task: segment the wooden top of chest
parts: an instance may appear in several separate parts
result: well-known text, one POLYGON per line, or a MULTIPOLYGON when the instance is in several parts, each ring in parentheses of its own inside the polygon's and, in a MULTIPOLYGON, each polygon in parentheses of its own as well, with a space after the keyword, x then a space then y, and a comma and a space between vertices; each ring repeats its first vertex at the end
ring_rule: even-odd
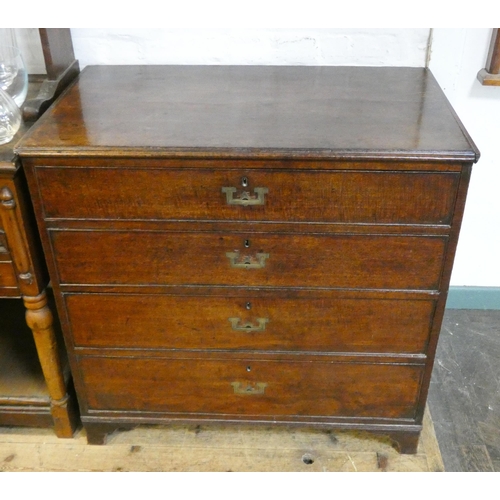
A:
POLYGON ((37 123, 15 150, 23 156, 100 156, 248 158, 310 158, 341 159, 477 161, 479 152, 458 119, 430 71, 423 68, 243 66, 87 66, 78 79, 37 123))

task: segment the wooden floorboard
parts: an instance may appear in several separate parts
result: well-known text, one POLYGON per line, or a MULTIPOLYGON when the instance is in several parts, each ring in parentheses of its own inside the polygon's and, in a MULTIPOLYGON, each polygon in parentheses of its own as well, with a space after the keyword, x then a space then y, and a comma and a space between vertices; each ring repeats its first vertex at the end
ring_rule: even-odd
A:
POLYGON ((337 432, 314 430, 296 430, 261 427, 161 426, 140 427, 130 431, 115 432, 104 446, 87 445, 85 431, 81 430, 74 439, 66 440, 56 438, 50 430, 11 428, 0 429, 0 471, 151 471, 166 472, 175 471, 198 472, 207 471, 274 472, 382 472, 401 471, 414 472, 443 471, 443 466, 430 415, 426 412, 424 427, 416 455, 401 455, 395 450, 387 439, 374 437, 368 434, 343 431, 337 432))

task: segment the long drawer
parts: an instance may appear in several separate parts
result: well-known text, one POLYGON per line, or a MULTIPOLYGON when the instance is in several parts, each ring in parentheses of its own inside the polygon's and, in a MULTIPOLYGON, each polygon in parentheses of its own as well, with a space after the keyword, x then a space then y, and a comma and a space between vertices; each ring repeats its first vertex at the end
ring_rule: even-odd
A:
POLYGON ((65 299, 72 336, 77 347, 148 348, 183 349, 235 349, 281 351, 356 352, 425 353, 434 311, 434 300, 338 298, 335 293, 311 294, 307 297, 288 297, 282 293, 272 297, 264 297, 248 292, 244 297, 238 296, 119 295, 113 294, 66 294, 65 299))
POLYGON ((417 365, 360 363, 348 364, 330 361, 310 361, 303 359, 288 361, 200 358, 196 359, 170 358, 113 358, 87 356, 79 358, 89 410, 143 411, 198 414, 210 414, 242 416, 258 415, 270 419, 286 416, 322 416, 392 418, 413 418, 415 414, 415 402, 419 393, 423 368, 417 365))
POLYGON ((202 220, 244 220, 302 222, 384 223, 389 224, 449 224, 452 216, 459 178, 458 172, 314 171, 233 170, 227 169, 160 169, 51 167, 37 167, 38 184, 42 194, 45 217, 51 219, 125 219, 202 220))
POLYGON ((247 234, 200 232, 98 231, 66 230, 51 232, 52 244, 57 262, 60 281, 64 284, 201 285, 284 287, 326 287, 339 288, 438 290, 447 239, 443 237, 409 236, 337 235, 247 234))

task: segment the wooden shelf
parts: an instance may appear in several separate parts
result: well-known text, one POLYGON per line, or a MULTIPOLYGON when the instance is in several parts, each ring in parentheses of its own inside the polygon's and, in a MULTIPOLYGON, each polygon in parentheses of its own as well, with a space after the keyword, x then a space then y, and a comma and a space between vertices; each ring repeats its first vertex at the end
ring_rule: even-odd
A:
MULTIPOLYGON (((53 426, 50 410, 50 397, 40 364, 32 333, 25 321, 25 309, 21 298, 2 298, 9 294, 4 289, 0 301, 0 425, 8 425, 53 426)), ((0 162, 3 168, 9 168, 13 158, 13 145, 24 135, 31 125, 24 122, 12 141, 0 147, 0 162)), ((43 76, 31 78, 28 92, 29 96, 36 95, 39 91, 43 76)), ((13 289, 12 296, 19 297, 21 291, 13 289)))
MULTIPOLYGON (((22 169, 14 154, 14 148, 33 123, 24 121, 20 129, 12 141, 0 147, 0 211, 0 234, 3 252, 0 256, 0 272, 5 274, 0 281, 0 425, 43 427, 53 427, 58 437, 71 437, 78 423, 77 407, 74 394, 71 390, 69 368, 52 295, 47 288, 48 278, 32 210, 30 197, 22 169)), ((30 75, 28 97, 37 96, 46 75, 30 75)))
MULTIPOLYGON (((53 427, 53 418, 51 412, 51 399, 41 367, 32 332, 27 325, 25 319, 25 309, 22 299, 0 298, 0 425, 7 425, 41 427, 53 427)), ((70 373, 59 324, 55 316, 54 327, 59 348, 59 354, 63 368, 63 374, 66 385, 70 383, 70 373)), ((48 294, 50 308, 55 311, 55 306, 52 294, 49 288, 48 294)))

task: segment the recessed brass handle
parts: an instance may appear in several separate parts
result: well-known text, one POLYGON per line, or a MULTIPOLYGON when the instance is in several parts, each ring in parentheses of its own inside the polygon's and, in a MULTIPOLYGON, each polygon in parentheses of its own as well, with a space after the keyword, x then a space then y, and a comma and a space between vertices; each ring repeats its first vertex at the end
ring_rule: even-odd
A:
POLYGON ((233 387, 235 395, 236 394, 251 395, 255 395, 264 394, 268 383, 260 383, 262 382, 254 383, 250 383, 232 382, 231 384, 233 387))
POLYGON ((222 192, 226 194, 226 203, 229 205, 250 206, 255 205, 265 205, 265 196, 268 192, 268 188, 262 187, 257 187, 253 190, 255 194, 253 195, 248 191, 244 191, 235 197, 235 193, 237 192, 237 188, 231 187, 222 187, 222 192))
POLYGON ((265 262, 269 257, 269 253, 257 253, 253 256, 246 255, 240 256, 239 250, 232 252, 226 252, 226 256, 229 258, 231 267, 235 268, 248 269, 260 269, 265 267, 265 262))
POLYGON ((239 318, 228 318, 229 322, 231 323, 232 329, 237 331, 252 332, 258 332, 265 331, 266 325, 270 320, 267 318, 256 318, 257 325, 255 325, 250 322, 244 322, 239 318))

